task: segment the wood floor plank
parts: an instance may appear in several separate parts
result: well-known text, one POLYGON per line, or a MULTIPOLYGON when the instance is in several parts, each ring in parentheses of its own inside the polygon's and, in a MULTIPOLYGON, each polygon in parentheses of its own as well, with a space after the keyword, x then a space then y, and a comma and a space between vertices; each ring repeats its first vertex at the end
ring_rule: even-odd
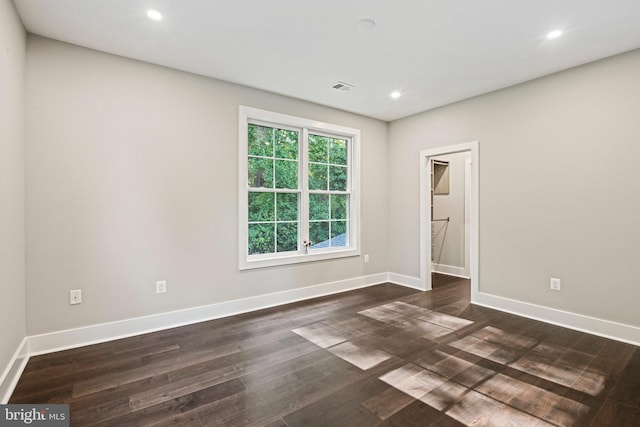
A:
POLYGON ((191 424, 196 422, 201 423, 195 410, 203 405, 213 402, 238 393, 245 389, 240 380, 231 380, 231 381, 195 391, 167 401, 163 401, 155 405, 146 407, 138 410, 137 409, 118 417, 113 417, 111 410, 101 414, 101 420, 94 425, 101 426, 135 426, 161 424, 167 424, 172 423, 177 420, 181 423, 191 424), (189 415, 183 417, 184 413, 189 415))
POLYGON ((271 422, 296 409, 305 406, 310 402, 317 400, 318 396, 328 394, 332 388, 336 386, 336 380, 329 377, 336 376, 344 380, 357 374, 351 373, 343 367, 338 367, 322 372, 312 367, 307 367, 267 383, 258 388, 234 395, 229 398, 208 405, 198 410, 198 414, 203 424, 212 426, 223 425, 261 425, 271 422), (310 381, 310 376, 314 377, 310 381))
POLYGON ((626 366, 622 372, 618 381, 609 395, 609 399, 616 401, 616 402, 640 408, 640 349, 636 348, 626 366))
POLYGON ((229 369, 227 365, 223 365, 219 368, 205 371, 196 375, 187 376, 174 381, 162 387, 147 391, 131 396, 131 407, 135 409, 143 408, 152 405, 181 396, 191 391, 216 385, 234 378, 238 378, 240 374, 245 375, 249 375, 258 370, 267 368, 277 361, 285 361, 291 358, 311 352, 316 350, 307 344, 303 344, 298 346, 286 348, 281 350, 264 355, 260 358, 253 358, 241 361, 234 365, 233 369, 229 369))
POLYGON ((211 360, 213 356, 211 351, 203 350, 200 351, 184 354, 174 359, 166 359, 159 362, 148 364, 141 367, 137 366, 130 369, 116 371, 93 377, 77 382, 74 388, 74 396, 82 396, 135 381, 151 377, 161 373, 166 373, 175 369, 176 364, 185 365, 189 366, 211 360))
POLYGON ((363 406, 360 406, 361 402, 373 393, 381 392, 387 387, 374 377, 369 377, 359 381, 353 382, 334 392, 310 404, 305 407, 283 417, 289 426, 300 426, 317 427, 324 426, 331 427, 369 426, 374 427, 382 421, 363 406))
POLYGON ((383 426, 404 427, 460 427, 464 425, 443 413, 420 401, 415 401, 402 409, 386 420, 383 426))
POLYGON ((224 380, 250 374, 275 365, 279 363, 288 361, 313 352, 317 351, 317 347, 307 342, 303 342, 288 346, 277 343, 269 347, 263 347, 218 358, 199 364, 180 368, 170 372, 169 375, 173 384, 187 383, 193 380, 209 381, 224 380))
POLYGON ((606 400, 602 406, 596 417, 591 424, 592 427, 614 426, 635 427, 640 427, 640 409, 636 407, 630 406, 611 400, 606 400))
POLYGON ((394 388, 390 387, 378 394, 376 394, 362 402, 362 405, 381 420, 385 420, 396 413, 415 401, 412 397, 394 388))
POLYGON ((146 390, 154 390, 163 386, 169 383, 168 375, 162 374, 156 376, 118 386, 92 394, 85 395, 81 397, 72 398, 62 403, 69 403, 73 420, 80 425, 85 425, 100 419, 99 413, 108 414, 109 418, 120 416, 131 412, 131 408, 129 404, 130 396, 146 390))
POLYGON ((71 399, 73 391, 73 384, 69 382, 60 385, 50 384, 45 388, 41 386, 39 387, 20 387, 12 394, 12 399, 16 401, 25 402, 52 403, 66 403, 71 399))

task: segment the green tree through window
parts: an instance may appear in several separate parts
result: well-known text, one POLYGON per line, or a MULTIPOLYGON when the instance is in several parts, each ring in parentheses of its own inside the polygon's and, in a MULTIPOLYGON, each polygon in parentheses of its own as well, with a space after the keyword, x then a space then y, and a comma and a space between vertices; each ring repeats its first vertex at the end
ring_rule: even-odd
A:
POLYGON ((248 124, 248 131, 248 253, 252 255, 294 251, 298 250, 299 175, 298 171, 299 131, 281 129, 253 124, 248 124), (287 192, 292 189, 296 192, 287 192))
POLYGON ((323 136, 310 133, 308 138, 309 184, 309 218, 310 240, 315 243, 311 248, 343 247, 349 245, 348 236, 348 196, 346 192, 348 187, 348 143, 345 139, 323 136))

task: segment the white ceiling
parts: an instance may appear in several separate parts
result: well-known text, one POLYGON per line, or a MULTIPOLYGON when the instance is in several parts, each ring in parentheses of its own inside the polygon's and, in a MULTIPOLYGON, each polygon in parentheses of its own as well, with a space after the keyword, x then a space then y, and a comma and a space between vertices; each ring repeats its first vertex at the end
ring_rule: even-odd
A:
POLYGON ((605 57, 640 47, 640 0, 207 0, 14 0, 28 32, 90 48, 302 99, 388 121, 393 120, 605 57), (350 92, 340 92, 330 87, 339 80, 356 86, 350 92), (149 20, 145 12, 151 8, 160 11, 165 18, 158 22, 149 20), (364 18, 375 19, 376 26, 370 30, 359 28, 358 21, 364 18), (546 40, 546 33, 561 28, 565 35, 555 40, 546 40), (402 92, 400 99, 390 99, 390 93, 396 89, 402 92))

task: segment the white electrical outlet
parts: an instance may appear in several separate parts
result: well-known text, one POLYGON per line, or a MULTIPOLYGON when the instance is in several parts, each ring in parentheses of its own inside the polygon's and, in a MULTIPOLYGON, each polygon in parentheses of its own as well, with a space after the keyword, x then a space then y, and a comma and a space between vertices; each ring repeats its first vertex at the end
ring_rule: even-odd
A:
POLYGON ((157 281, 156 284, 156 294, 166 293, 167 287, 166 279, 161 281, 157 281))
POLYGON ((550 278, 550 289, 553 290, 560 291, 561 289, 561 280, 558 278, 550 278))
POLYGON ((365 254, 364 257, 364 263, 369 263, 370 260, 369 255, 370 254, 365 254))
POLYGON ((80 288, 75 290, 70 290, 70 305, 74 305, 83 303, 82 302, 82 296, 80 288))

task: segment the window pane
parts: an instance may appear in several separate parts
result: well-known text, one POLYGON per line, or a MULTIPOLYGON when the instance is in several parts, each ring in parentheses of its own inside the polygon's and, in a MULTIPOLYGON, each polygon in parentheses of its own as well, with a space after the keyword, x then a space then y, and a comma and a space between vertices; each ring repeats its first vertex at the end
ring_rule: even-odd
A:
POLYGON ((298 251, 298 223, 277 223, 277 252, 298 251))
POLYGON ((333 194, 335 195, 331 195, 331 219, 347 220, 347 201, 348 195, 337 195, 333 194))
POLYGON ((297 189, 298 187, 298 161, 279 160, 275 160, 276 180, 276 188, 297 189))
POLYGON ((308 154, 309 162, 313 162, 328 163, 328 146, 329 138, 311 134, 309 134, 308 139, 308 154))
POLYGON ((309 214, 310 220, 329 220, 329 195, 325 194, 309 194, 309 214))
POLYGON ((248 160, 248 185, 253 188, 273 188, 273 160, 269 159, 256 158, 250 157, 248 160))
POLYGON ((310 232, 310 239, 313 243, 312 247, 313 249, 320 248, 324 248, 329 247, 329 241, 330 237, 329 230, 329 222, 322 221, 324 222, 313 222, 309 224, 310 232))
POLYGON ((327 190, 327 172, 328 168, 327 165, 321 164, 309 164, 309 181, 308 185, 310 190, 327 190))
POLYGON ((338 165, 342 165, 346 166, 348 157, 347 152, 347 141, 345 140, 332 138, 330 141, 329 154, 329 163, 338 165))
POLYGON ((277 199, 277 220, 282 221, 298 221, 298 194, 286 193, 280 193, 276 195, 277 199))
POLYGON ((348 245, 347 232, 347 221, 333 221, 331 224, 331 247, 342 247, 348 245))
POLYGON ((275 223, 269 223, 267 224, 249 224, 248 233, 248 251, 249 255, 256 254, 263 254, 275 252, 275 223))
POLYGON ((265 193, 249 192, 248 197, 248 218, 249 222, 262 221, 274 221, 274 198, 275 194, 267 192, 265 193))
POLYGON ((279 129, 275 129, 275 155, 277 158, 292 159, 294 160, 298 158, 298 132, 294 131, 279 129))
POLYGON ((329 166, 330 171, 329 182, 330 190, 343 191, 347 191, 347 168, 340 166, 329 166))
POLYGON ((273 128, 251 124, 248 124, 248 155, 272 157, 273 155, 273 128))

